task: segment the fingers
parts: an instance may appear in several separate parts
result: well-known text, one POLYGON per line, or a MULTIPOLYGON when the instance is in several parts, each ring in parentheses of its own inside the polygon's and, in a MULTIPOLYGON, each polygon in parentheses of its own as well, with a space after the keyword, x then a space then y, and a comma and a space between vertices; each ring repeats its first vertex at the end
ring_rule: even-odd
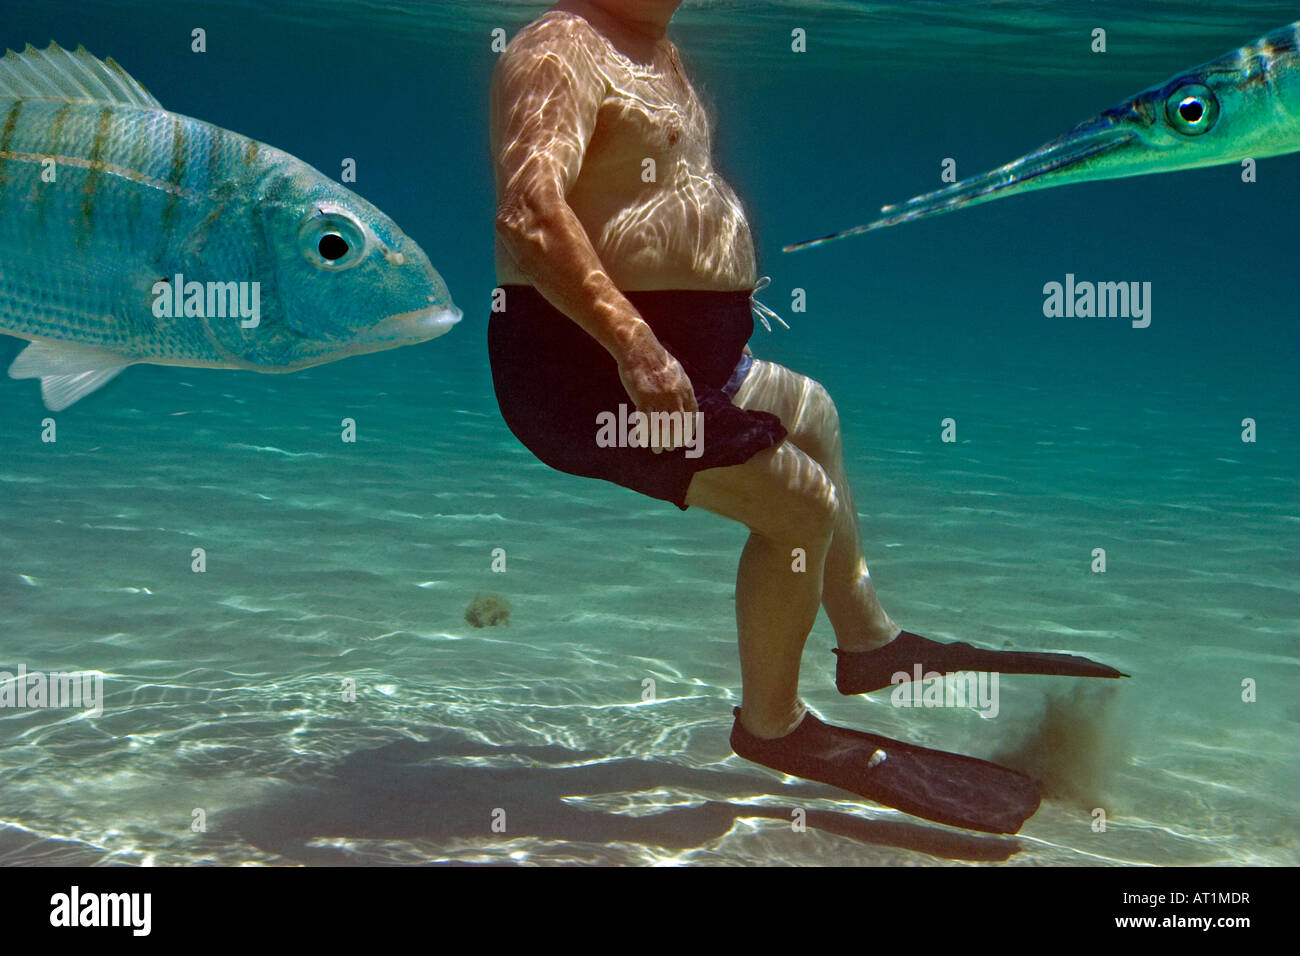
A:
POLYGON ((649 446, 657 454, 662 451, 691 446, 694 440, 696 422, 695 403, 693 391, 688 384, 684 392, 679 390, 638 403, 637 408, 644 417, 647 428, 649 446))
POLYGON ((647 442, 653 453, 660 454, 665 450, 694 447, 698 426, 698 405, 690 379, 675 358, 665 351, 662 365, 649 374, 620 368, 620 376, 638 412, 644 417, 647 427, 647 442))
POLYGON ((689 406, 683 413, 683 427, 682 431, 683 447, 689 448, 695 445, 695 432, 697 419, 696 404, 692 390, 690 397, 689 406))
POLYGON ((670 415, 663 421, 664 427, 651 429, 652 448, 656 442, 660 445, 657 452, 666 448, 693 447, 695 434, 697 405, 692 384, 679 364, 673 359, 676 375, 676 386, 667 397, 666 405, 670 415))
POLYGON ((698 409, 692 392, 685 396, 677 396, 676 407, 656 408, 648 405, 638 409, 646 418, 649 428, 649 441, 652 450, 657 454, 665 450, 695 447, 698 421, 698 409))

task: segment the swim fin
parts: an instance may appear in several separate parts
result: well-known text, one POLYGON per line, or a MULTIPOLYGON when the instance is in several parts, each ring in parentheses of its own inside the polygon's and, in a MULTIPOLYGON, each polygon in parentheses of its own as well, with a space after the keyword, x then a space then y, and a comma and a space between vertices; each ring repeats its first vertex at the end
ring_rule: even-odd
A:
POLYGON ((739 756, 784 773, 832 785, 918 817, 953 826, 992 833, 1014 833, 1038 810, 1042 796, 1034 780, 1016 771, 980 759, 916 746, 892 739, 823 723, 808 711, 798 727, 785 737, 769 740, 752 736, 740 723, 740 708, 736 708, 730 746, 739 756))
POLYGON ((913 680, 918 666, 922 675, 967 671, 1114 678, 1130 676, 1111 667, 1083 657, 1061 653, 987 650, 964 643, 940 643, 903 630, 891 643, 870 651, 847 652, 837 648, 836 687, 842 695, 862 694, 889 686, 895 674, 905 674, 908 681, 913 680))

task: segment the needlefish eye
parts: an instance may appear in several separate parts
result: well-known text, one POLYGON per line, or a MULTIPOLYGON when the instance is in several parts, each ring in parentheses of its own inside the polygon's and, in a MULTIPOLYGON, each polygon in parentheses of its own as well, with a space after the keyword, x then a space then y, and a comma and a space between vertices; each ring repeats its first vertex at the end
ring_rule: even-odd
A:
POLYGON ((1175 130, 1187 135, 1198 135, 1206 132, 1214 126, 1219 113, 1219 106, 1217 98, 1207 87, 1199 84, 1190 84, 1178 88, 1167 98, 1165 106, 1168 121, 1175 130))
POLYGON ((301 253, 308 262, 323 270, 338 271, 350 268, 363 260, 366 248, 366 236, 360 225, 348 215, 339 211, 324 211, 316 210, 299 225, 298 242, 301 253))

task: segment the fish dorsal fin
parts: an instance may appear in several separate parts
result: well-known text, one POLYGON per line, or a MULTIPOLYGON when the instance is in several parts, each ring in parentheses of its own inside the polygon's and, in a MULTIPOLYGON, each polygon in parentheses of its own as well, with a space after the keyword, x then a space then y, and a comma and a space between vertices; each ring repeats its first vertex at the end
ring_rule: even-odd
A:
POLYGON ((114 378, 131 361, 121 355, 93 346, 64 341, 33 340, 16 358, 8 371, 11 378, 40 378, 43 398, 48 409, 59 412, 114 378))
POLYGON ((52 41, 48 48, 40 51, 29 43, 21 54, 9 49, 0 61, 0 98, 57 100, 67 102, 94 102, 162 109, 161 104, 139 83, 110 58, 105 61, 99 60, 81 46, 74 52, 68 52, 52 41))

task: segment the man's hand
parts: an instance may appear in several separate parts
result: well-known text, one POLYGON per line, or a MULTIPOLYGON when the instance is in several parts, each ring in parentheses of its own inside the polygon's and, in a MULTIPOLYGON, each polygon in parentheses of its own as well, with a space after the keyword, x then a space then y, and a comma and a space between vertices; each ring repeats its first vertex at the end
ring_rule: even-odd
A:
MULTIPOLYGON (((688 447, 693 441, 697 407, 693 386, 681 365, 658 341, 648 327, 643 325, 633 344, 618 361, 618 370, 622 384, 638 410, 648 416, 656 412, 678 413, 682 422, 681 436, 688 447)), ((673 430, 650 427, 651 448, 656 454, 667 448, 680 447, 675 444, 662 445, 661 440, 672 440, 673 430)))

